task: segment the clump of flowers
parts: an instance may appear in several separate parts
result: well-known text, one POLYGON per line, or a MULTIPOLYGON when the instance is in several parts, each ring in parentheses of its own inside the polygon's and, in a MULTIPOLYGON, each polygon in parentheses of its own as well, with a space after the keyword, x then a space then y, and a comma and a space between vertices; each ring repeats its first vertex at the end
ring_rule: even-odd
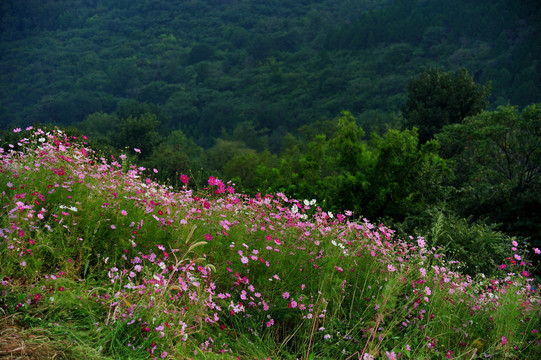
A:
POLYGON ((5 312, 39 316, 52 306, 62 307, 61 302, 76 293, 95 318, 95 332, 107 332, 109 339, 122 328, 122 339, 103 341, 104 352, 131 351, 155 358, 195 356, 203 352, 241 357, 256 344, 276 352, 264 356, 318 358, 398 359, 511 356, 525 359, 541 350, 538 325, 541 320, 539 294, 532 278, 528 255, 539 256, 539 248, 530 253, 514 239, 510 245, 512 252, 499 266, 501 276, 492 279, 481 275, 475 278, 461 274, 457 262, 447 260, 442 250, 428 245, 424 238, 399 239, 387 226, 353 218, 351 212, 338 213, 326 211, 313 200, 292 200, 282 193, 250 197, 237 193, 232 184, 210 176, 207 190, 194 193, 187 175, 181 175, 182 188, 176 191, 151 180, 152 171, 129 163, 127 156, 99 157, 85 142, 58 130, 17 130, 20 141, 0 147, 0 181, 3 206, 0 210, 0 250, 3 260, 0 269, 0 304, 5 312))

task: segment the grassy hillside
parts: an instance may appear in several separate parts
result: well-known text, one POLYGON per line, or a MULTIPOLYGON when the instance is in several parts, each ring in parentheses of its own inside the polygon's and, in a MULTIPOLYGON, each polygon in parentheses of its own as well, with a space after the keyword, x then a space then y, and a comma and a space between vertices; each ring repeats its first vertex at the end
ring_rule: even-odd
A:
POLYGON ((460 272, 460 264, 447 259, 442 249, 435 248, 423 238, 398 239, 390 228, 353 217, 350 211, 335 215, 320 208, 315 200, 289 199, 281 193, 250 198, 236 192, 233 185, 211 177, 206 188, 192 188, 192 179, 182 174, 176 188, 165 187, 151 180, 156 171, 131 165, 140 150, 132 148, 119 158, 100 158, 84 141, 58 130, 16 129, 17 142, 1 142, 0 183, 0 255, 2 259, 0 294, 0 356, 33 359, 66 358, 112 359, 144 358, 243 359, 478 359, 537 359, 541 351, 541 299, 530 277, 529 260, 540 254, 540 249, 527 249, 513 241, 494 278, 464 276, 460 272))

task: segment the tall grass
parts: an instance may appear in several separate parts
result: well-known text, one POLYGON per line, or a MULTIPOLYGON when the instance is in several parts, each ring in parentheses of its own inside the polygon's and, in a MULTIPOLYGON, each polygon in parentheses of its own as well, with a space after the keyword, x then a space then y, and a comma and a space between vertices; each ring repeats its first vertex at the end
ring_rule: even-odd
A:
MULTIPOLYGON (((136 150, 116 158, 100 158, 84 142, 57 130, 15 129, 19 143, 2 143, 0 178, 1 201, 0 240, 1 268, 0 303, 3 315, 29 334, 47 328, 48 343, 57 345, 43 355, 34 350, 33 358, 68 357, 83 353, 89 358, 306 359, 537 359, 541 353, 539 293, 531 283, 528 255, 539 256, 539 249, 522 253, 516 243, 494 278, 462 276, 456 262, 448 261, 440 249, 428 247, 423 238, 398 239, 390 228, 353 217, 350 211, 338 215, 323 211, 314 200, 289 199, 282 193, 251 198, 235 192, 233 185, 211 177, 206 189, 191 189, 188 176, 181 177, 182 188, 174 189, 152 182, 153 169, 139 168, 129 162, 136 150)), ((0 342, 0 355, 20 356, 14 348, 0 342)), ((31 336, 22 340, 33 350, 31 336)))

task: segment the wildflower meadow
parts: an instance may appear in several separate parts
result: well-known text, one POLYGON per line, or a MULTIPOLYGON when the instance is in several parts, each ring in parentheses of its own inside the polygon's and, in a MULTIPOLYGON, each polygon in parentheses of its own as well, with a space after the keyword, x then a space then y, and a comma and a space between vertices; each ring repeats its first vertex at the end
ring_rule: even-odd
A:
POLYGON ((350 210, 335 214, 321 209, 316 199, 293 199, 282 193, 250 197, 236 192, 233 184, 211 177, 202 189, 194 185, 189 175, 181 175, 175 188, 152 181, 155 170, 134 165, 139 149, 131 149, 119 156, 102 157, 88 146, 85 139, 57 130, 28 128, 14 130, 15 142, 0 141, 0 357, 38 359, 357 359, 541 359, 541 300, 529 261, 541 252, 513 242, 495 277, 462 275, 460 265, 423 238, 399 238, 391 228, 355 216, 350 210))

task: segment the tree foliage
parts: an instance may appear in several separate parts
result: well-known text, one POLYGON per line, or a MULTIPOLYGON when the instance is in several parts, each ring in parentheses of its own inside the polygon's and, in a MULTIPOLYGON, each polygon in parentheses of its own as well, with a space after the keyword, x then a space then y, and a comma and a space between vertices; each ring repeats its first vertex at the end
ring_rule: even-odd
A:
POLYGON ((254 121, 258 129, 284 127, 284 134, 323 118, 331 118, 348 109, 357 117, 376 112, 384 114, 372 128, 384 129, 390 114, 398 111, 406 98, 406 84, 411 76, 430 66, 453 71, 464 66, 484 83, 492 80, 496 86, 492 98, 498 105, 511 103, 523 106, 540 100, 541 79, 537 60, 541 57, 539 36, 540 10, 528 3, 505 0, 454 1, 436 0, 419 5, 418 1, 346 1, 322 0, 312 1, 268 0, 257 3, 242 1, 72 1, 20 1, 8 0, 0 2, 0 62, 1 80, 0 127, 10 124, 26 126, 35 121, 53 122, 68 125, 79 122, 94 112, 110 113, 128 99, 152 103, 166 110, 173 121, 172 129, 183 124, 182 130, 209 148, 224 126, 234 127, 239 121, 254 121), (218 115, 217 110, 230 115, 212 123, 209 114, 218 115), (211 130, 217 123, 218 131, 211 130))
POLYGON ((475 116, 467 118, 464 123, 447 126, 437 138, 442 145, 442 155, 452 160, 457 178, 455 186, 461 189, 460 205, 463 214, 472 214, 478 217, 488 216, 492 222, 501 223, 508 232, 533 237, 533 241, 540 245, 541 226, 538 221, 541 215, 541 104, 533 104, 519 111, 516 107, 510 106, 499 107, 494 111, 487 111, 475 116))
POLYGON ((474 221, 470 218, 465 218, 447 209, 435 207, 429 209, 425 215, 427 216, 428 228, 418 228, 417 232, 426 238, 430 246, 440 246, 446 249, 446 253, 450 259, 462 262, 461 272, 473 276, 480 273, 490 276, 495 275, 499 270, 499 266, 504 258, 510 253, 511 237, 500 230, 493 224, 487 224, 482 221, 474 221))
POLYGON ((445 199, 447 192, 444 181, 453 175, 446 162, 438 154, 438 144, 433 141, 420 146, 417 133, 413 130, 389 130, 383 137, 376 136, 372 139, 373 157, 373 163, 370 178, 369 198, 367 200, 365 213, 371 217, 387 217, 399 221, 424 214, 424 210, 430 205, 438 204, 445 199))
POLYGON ((435 135, 445 125, 459 123, 468 116, 476 115, 485 109, 488 104, 487 99, 490 92, 490 85, 477 85, 466 69, 462 69, 455 73, 447 72, 437 69, 431 69, 412 79, 408 86, 408 98, 402 109, 402 115, 404 119, 404 126, 408 128, 417 127, 419 131, 419 136, 421 143, 425 143, 435 135))
POLYGON ((160 123, 155 115, 150 113, 145 113, 137 117, 130 116, 126 118, 121 118, 118 123, 115 129, 117 131, 113 135, 113 140, 118 148, 130 148, 130 150, 137 148, 141 151, 143 157, 149 156, 152 152, 154 148, 158 144, 160 137, 157 129, 160 123))

